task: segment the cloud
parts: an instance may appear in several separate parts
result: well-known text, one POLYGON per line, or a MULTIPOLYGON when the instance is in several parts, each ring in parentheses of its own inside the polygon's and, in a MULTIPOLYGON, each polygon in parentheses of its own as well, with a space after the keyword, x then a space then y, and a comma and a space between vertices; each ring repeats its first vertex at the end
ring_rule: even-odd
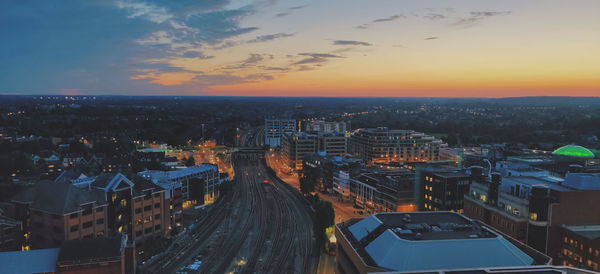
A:
POLYGON ((428 14, 423 16, 423 18, 431 20, 438 20, 445 19, 446 17, 445 15, 436 13, 430 13, 428 14))
POLYGON ((288 8, 286 11, 279 13, 276 14, 277 17, 282 17, 287 16, 291 14, 296 10, 297 10, 301 9, 307 6, 304 5, 302 6, 296 6, 288 8))
POLYGON ((348 45, 365 46, 372 46, 372 44, 365 42, 349 40, 335 40, 334 42, 333 40, 333 45, 348 45))
POLYGON ((376 23, 385 22, 393 21, 402 17, 401 15, 392 15, 392 16, 384 18, 377 19, 372 21, 372 23, 376 23))
POLYGON ((478 17, 485 17, 498 16, 507 15, 511 14, 511 11, 473 11, 475 12, 470 12, 471 16, 478 17))
POLYGON ((460 18, 455 22, 451 24, 451 25, 463 27, 468 27, 476 25, 478 23, 483 20, 487 18, 498 16, 504 16, 509 15, 513 12, 509 11, 473 11, 469 13, 469 16, 460 18))
POLYGON ((277 34, 262 35, 255 38, 247 41, 247 43, 255 43, 271 41, 276 39, 290 37, 296 34, 292 33, 275 33, 277 34))
POLYGON ((426 37, 428 38, 424 38, 424 40, 435 40, 439 38, 437 37, 426 37))
POLYGON ((121 0, 114 2, 118 8, 125 9, 129 13, 128 18, 135 18, 140 17, 156 23, 162 23, 174 17, 168 12, 166 8, 143 2, 134 1, 128 0, 129 1, 121 0))
POLYGON ((234 70, 245 69, 250 67, 254 67, 259 63, 267 59, 271 59, 275 58, 272 55, 268 54, 263 54, 251 53, 248 58, 245 59, 237 63, 230 65, 222 67, 221 69, 228 70, 234 70))
POLYGON ((297 55, 302 56, 308 56, 308 58, 305 58, 300 60, 293 63, 293 65, 301 65, 314 64, 318 64, 326 62, 331 58, 342 58, 341 56, 332 54, 324 53, 300 53, 297 55))
POLYGON ((376 19, 371 21, 371 22, 363 24, 356 26, 356 28, 361 29, 365 29, 369 27, 374 24, 380 23, 393 21, 401 18, 406 17, 403 15, 393 15, 388 17, 376 19))
POLYGON ((186 58, 190 58, 199 59, 205 60, 214 58, 214 56, 206 55, 204 53, 197 51, 186 51, 188 52, 184 52, 181 56, 186 58))

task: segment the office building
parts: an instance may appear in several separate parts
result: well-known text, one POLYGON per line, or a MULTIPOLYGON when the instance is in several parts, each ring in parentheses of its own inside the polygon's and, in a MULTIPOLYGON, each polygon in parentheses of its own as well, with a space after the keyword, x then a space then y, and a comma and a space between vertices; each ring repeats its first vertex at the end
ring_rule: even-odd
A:
POLYGON ((435 211, 451 211, 463 213, 464 194, 468 194, 471 180, 481 180, 483 171, 481 167, 469 169, 435 169, 426 170, 420 173, 420 185, 421 195, 419 198, 420 202, 420 208, 424 210, 435 211))
POLYGON ((464 214, 472 218, 478 219, 522 242, 554 258, 557 262, 561 261, 561 247, 563 240, 560 226, 575 226, 600 224, 600 207, 596 201, 600 194, 600 173, 569 173, 566 178, 551 176, 503 176, 499 173, 493 173, 490 180, 473 181, 470 186, 469 194, 465 195, 464 208, 464 214))
POLYGON ((298 170, 302 170, 304 157, 314 154, 318 152, 322 152, 329 156, 342 156, 346 154, 346 137, 340 133, 318 133, 314 134, 302 132, 286 133, 282 139, 282 144, 281 157, 290 168, 298 170))
POLYGON ((336 273, 403 272, 412 272, 440 270, 506 267, 524 267, 549 264, 552 260, 543 254, 513 239, 508 238, 492 228, 472 220, 460 214, 451 212, 415 212, 411 213, 380 213, 361 219, 351 219, 336 225, 335 232, 337 243, 336 264, 335 269, 336 273))
MULTIPOLYGON (((212 164, 202 164, 194 166, 170 171, 147 170, 137 173, 142 177, 149 180, 153 183, 160 186, 168 191, 170 197, 179 198, 178 193, 180 189, 183 208, 188 208, 194 205, 201 204, 209 204, 215 202, 219 195, 219 186, 223 180, 221 180, 217 166, 212 164)), ((174 203, 178 203, 176 200, 174 203)))
POLYGON ((600 225, 561 225, 558 229, 562 239, 560 250, 560 253, 557 257, 555 264, 559 265, 570 266, 596 271, 600 271, 600 225))
POLYGON ((358 207, 365 210, 367 213, 380 212, 412 212, 417 210, 417 206, 415 194, 415 172, 407 169, 397 169, 395 170, 370 170, 366 172, 361 172, 349 180, 350 190, 350 200, 358 207))
POLYGON ((265 119, 264 136, 265 140, 265 144, 270 147, 279 147, 281 144, 281 139, 286 133, 297 132, 297 127, 296 120, 290 119, 265 119))
POLYGON ((346 121, 330 122, 322 120, 303 120, 301 126, 302 130, 306 132, 312 132, 345 133, 350 131, 350 122, 346 121))
POLYGON ((349 191, 348 182, 343 180, 340 176, 340 172, 346 172, 358 169, 362 166, 362 162, 355 158, 349 158, 338 156, 333 156, 323 152, 308 154, 303 159, 303 171, 302 176, 307 177, 315 182, 316 189, 319 190, 330 193, 336 191, 341 191, 343 186, 349 191))
POLYGON ((353 131, 348 140, 348 152, 354 156, 363 160, 367 165, 371 165, 379 163, 400 162, 417 162, 434 161, 440 159, 440 148, 445 145, 441 140, 434 137, 410 130, 404 130, 390 129, 383 126, 378 128, 364 128, 353 131))

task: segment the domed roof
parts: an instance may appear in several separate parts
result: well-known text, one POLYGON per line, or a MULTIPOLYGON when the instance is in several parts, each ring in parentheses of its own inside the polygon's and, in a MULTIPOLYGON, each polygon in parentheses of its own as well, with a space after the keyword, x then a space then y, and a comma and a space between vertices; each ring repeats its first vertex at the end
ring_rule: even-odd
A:
POLYGON ((555 155, 574 157, 590 158, 594 158, 596 156, 593 152, 586 148, 581 146, 573 145, 566 145, 555 150, 552 154, 555 155))

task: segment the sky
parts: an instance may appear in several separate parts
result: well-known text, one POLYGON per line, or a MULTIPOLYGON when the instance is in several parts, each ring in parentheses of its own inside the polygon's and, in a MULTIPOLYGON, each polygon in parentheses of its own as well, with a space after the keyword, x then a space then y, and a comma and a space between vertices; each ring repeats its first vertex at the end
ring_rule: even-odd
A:
POLYGON ((281 96, 366 97, 504 97, 527 96, 600 96, 600 0, 487 0, 322 0, 318 1, 248 0, 229 1, 211 0, 7 0, 0 2, 0 94, 129 95, 281 96))

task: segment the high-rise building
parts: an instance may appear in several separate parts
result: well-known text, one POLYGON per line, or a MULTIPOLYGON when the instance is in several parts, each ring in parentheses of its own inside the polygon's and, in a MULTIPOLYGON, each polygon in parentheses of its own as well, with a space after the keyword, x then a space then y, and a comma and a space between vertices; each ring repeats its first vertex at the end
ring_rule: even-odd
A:
POLYGON ((305 120, 301 121, 302 125, 302 129, 307 132, 331 132, 329 133, 335 132, 344 133, 350 131, 350 122, 348 121, 330 122, 322 120, 305 120))
POLYGON ((314 134, 302 132, 286 133, 282 139, 282 144, 281 157, 285 160, 287 165, 292 168, 300 171, 302 168, 304 157, 319 152, 323 152, 330 156, 342 156, 346 154, 346 137, 340 133, 318 133, 314 134))
POLYGON ((336 224, 335 233, 337 242, 336 263, 335 269, 336 273, 402 272, 413 273, 442 270, 506 267, 527 267, 535 265, 547 265, 552 261, 549 257, 491 228, 457 213, 449 212, 414 212, 410 213, 378 213, 362 219, 352 219, 336 224))
POLYGON ((348 152, 354 156, 362 159, 367 165, 371 165, 379 163, 400 162, 417 162, 434 161, 440 159, 440 147, 444 146, 442 141, 432 136, 410 130, 403 130, 391 129, 384 127, 376 128, 363 128, 353 131, 348 140, 348 152))
POLYGON ((284 134, 293 132, 297 131, 297 127, 296 120, 290 119, 265 119, 264 136, 265 140, 265 144, 271 147, 279 147, 281 144, 281 140, 284 134))

